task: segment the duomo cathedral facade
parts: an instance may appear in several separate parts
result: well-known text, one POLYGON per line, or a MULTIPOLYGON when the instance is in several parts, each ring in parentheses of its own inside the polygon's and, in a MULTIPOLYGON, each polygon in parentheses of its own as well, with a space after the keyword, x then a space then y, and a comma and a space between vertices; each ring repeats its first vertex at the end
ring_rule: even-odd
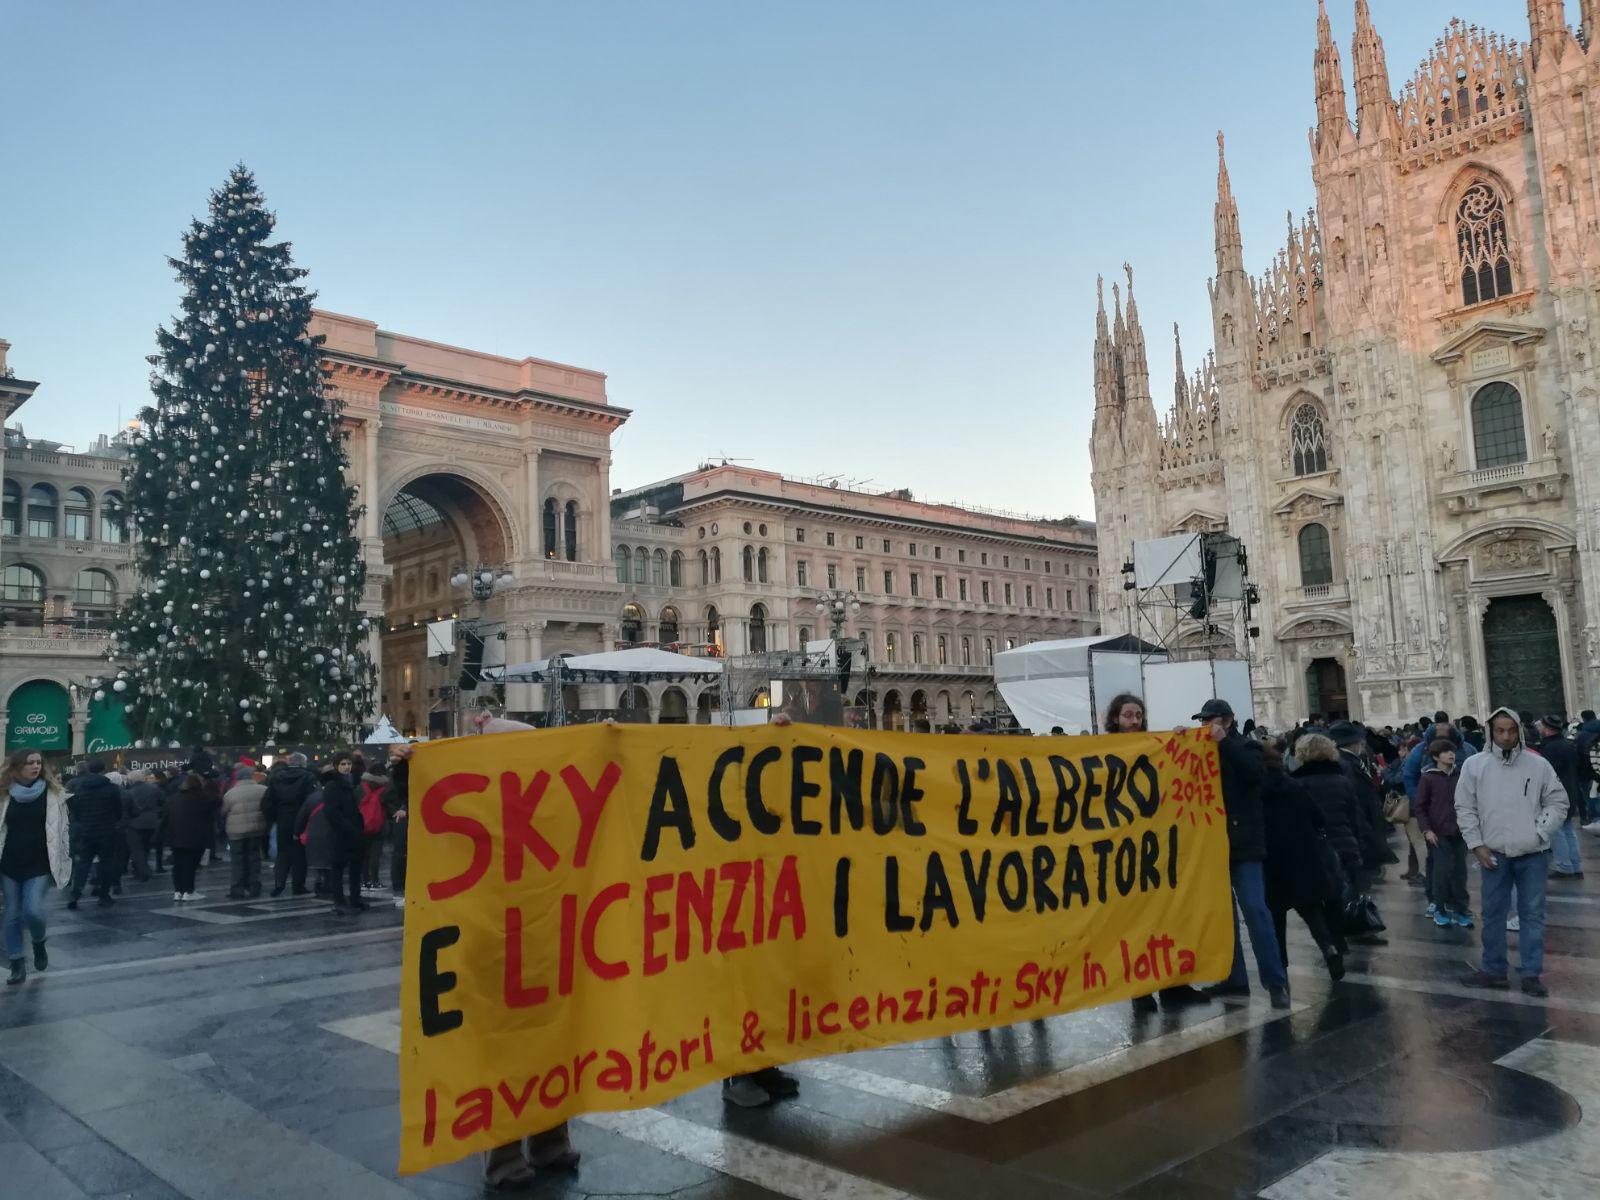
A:
POLYGON ((1316 202, 1260 275, 1248 273, 1221 136, 1215 212, 1216 276, 1210 283, 1214 348, 1191 375, 1179 364, 1173 406, 1159 416, 1150 393, 1145 338, 1131 281, 1101 301, 1096 341, 1092 449, 1106 633, 1140 632, 1133 592, 1116 588, 1134 541, 1190 530, 1227 531, 1243 540, 1260 598, 1251 625, 1210 631, 1184 616, 1163 632, 1178 646, 1221 639, 1250 657, 1258 718, 1279 726, 1309 713, 1348 714, 1381 724, 1441 709, 1484 716, 1498 703, 1565 714, 1600 705, 1600 149, 1600 0, 1530 0, 1528 40, 1521 43, 1455 20, 1396 94, 1367 0, 1357 0, 1351 62, 1354 108, 1325 10, 1319 14, 1314 69, 1317 122, 1310 139, 1316 202))

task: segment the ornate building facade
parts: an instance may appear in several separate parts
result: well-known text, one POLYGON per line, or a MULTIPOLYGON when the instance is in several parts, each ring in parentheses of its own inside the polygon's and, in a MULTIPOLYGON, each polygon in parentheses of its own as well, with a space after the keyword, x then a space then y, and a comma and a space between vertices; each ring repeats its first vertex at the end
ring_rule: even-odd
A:
MULTIPOLYGON (((1600 704, 1600 488, 1591 466, 1600 457, 1600 47, 1600 0, 1580 0, 1573 29, 1562 0, 1531 0, 1526 44, 1454 20, 1396 95, 1367 0, 1356 0, 1353 50, 1354 120, 1326 11, 1319 12, 1313 74, 1317 119, 1309 139, 1316 208, 1289 223, 1285 244, 1259 276, 1248 273, 1220 134, 1215 215, 1216 276, 1210 284, 1215 349, 1192 376, 1180 369, 1172 409, 1159 421, 1150 393, 1144 339, 1131 286, 1098 319, 1092 449, 1102 571, 1112 577, 1129 555, 1132 541, 1192 529, 1226 530, 1242 538, 1261 597, 1255 640, 1231 631, 1252 662, 1259 717, 1278 725, 1312 712, 1347 712, 1381 724, 1441 708, 1481 715, 1502 702, 1535 712, 1573 712, 1600 704)), ((1133 628, 1132 593, 1109 591, 1108 633, 1133 628)))
POLYGON ((122 473, 128 454, 124 435, 100 436, 81 451, 54 441, 28 437, 20 424, 7 424, 34 395, 40 383, 18 378, 7 364, 8 343, 0 339, 0 571, 0 751, 32 747, 49 754, 96 753, 130 743, 119 705, 90 684, 106 670, 107 629, 114 609, 133 580, 122 473))
MULTIPOLYGON (((828 621, 815 613, 819 594, 849 591, 860 604, 841 632, 865 639, 875 685, 850 700, 873 707, 877 727, 911 729, 967 724, 996 713, 993 655, 1032 642, 1098 633, 1099 584, 1094 525, 1074 519, 1046 520, 918 501, 905 491, 865 492, 825 481, 800 480, 745 466, 720 464, 615 494, 612 499, 614 571, 623 592, 618 610, 621 643, 686 644, 733 656, 798 649, 831 636, 828 621)), ((663 685, 641 690, 640 703, 657 720, 705 719, 702 689, 663 685)), ((758 702, 748 695, 733 698, 739 707, 758 702)))

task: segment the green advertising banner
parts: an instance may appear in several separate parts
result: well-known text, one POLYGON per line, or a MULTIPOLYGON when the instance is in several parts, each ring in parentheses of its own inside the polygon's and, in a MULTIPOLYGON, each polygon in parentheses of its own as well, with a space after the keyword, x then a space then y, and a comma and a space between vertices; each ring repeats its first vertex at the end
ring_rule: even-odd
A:
POLYGON ((91 701, 89 708, 85 737, 85 753, 92 756, 131 746, 134 739, 125 722, 126 705, 120 698, 108 693, 104 699, 91 701))
POLYGON ((33 680, 18 687, 11 695, 7 708, 7 749, 27 748, 45 751, 67 751, 71 749, 70 702, 65 687, 47 680, 33 680))

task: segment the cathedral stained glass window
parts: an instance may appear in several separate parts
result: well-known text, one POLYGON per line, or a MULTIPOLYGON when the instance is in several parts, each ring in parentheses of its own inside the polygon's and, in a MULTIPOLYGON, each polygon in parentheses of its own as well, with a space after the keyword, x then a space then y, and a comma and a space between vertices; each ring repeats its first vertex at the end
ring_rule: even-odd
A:
POLYGON ((1498 192, 1484 182, 1477 182, 1468 189, 1458 207, 1456 228, 1464 306, 1472 306, 1512 294, 1514 290, 1511 258, 1505 204, 1498 192))

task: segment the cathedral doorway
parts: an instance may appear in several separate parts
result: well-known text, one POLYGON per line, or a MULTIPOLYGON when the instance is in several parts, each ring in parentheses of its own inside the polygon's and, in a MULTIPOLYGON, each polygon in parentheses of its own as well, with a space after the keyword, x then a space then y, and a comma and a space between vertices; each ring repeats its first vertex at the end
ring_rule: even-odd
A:
POLYGON ((1492 598, 1488 605, 1483 624, 1485 660, 1490 708, 1511 707, 1528 720, 1547 714, 1565 715, 1566 703, 1555 613, 1539 594, 1492 598))
POLYGON ((1331 658, 1316 658, 1309 663, 1306 670, 1307 715, 1316 715, 1328 720, 1347 719, 1349 715, 1345 668, 1338 660, 1331 658))

